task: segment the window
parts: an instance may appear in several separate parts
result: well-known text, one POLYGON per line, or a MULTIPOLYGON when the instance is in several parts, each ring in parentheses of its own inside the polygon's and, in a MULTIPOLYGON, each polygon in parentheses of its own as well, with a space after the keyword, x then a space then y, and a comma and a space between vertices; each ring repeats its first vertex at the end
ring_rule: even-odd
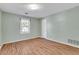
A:
POLYGON ((23 34, 30 33, 30 20, 26 18, 21 18, 20 25, 20 33, 23 34))

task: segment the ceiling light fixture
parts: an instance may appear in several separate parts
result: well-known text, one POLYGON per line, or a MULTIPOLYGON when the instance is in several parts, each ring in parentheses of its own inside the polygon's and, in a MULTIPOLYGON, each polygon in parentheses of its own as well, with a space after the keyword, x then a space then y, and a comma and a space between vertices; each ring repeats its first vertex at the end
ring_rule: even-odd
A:
POLYGON ((25 14, 27 15, 29 13, 26 12, 25 14))
POLYGON ((37 4, 29 4, 27 8, 31 10, 36 10, 40 9, 40 6, 37 4))

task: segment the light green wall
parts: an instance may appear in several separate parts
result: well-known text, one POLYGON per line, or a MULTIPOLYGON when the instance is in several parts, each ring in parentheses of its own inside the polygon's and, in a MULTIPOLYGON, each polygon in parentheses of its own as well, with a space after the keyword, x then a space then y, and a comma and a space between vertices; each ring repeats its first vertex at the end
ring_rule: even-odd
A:
POLYGON ((42 22, 40 22, 42 21, 36 18, 31 18, 31 32, 28 34, 20 34, 19 28, 19 24, 20 20, 19 20, 21 16, 9 13, 4 12, 0 12, 0 44, 2 42, 3 43, 13 41, 21 40, 22 39, 26 39, 34 37, 41 36, 41 31, 43 35, 47 35, 43 37, 45 37, 49 38, 51 40, 55 40, 67 43, 67 39, 79 40, 79 7, 74 7, 76 8, 73 8, 69 10, 65 11, 52 15, 48 16, 41 20, 47 20, 42 22), (44 26, 42 27, 41 28, 41 23, 43 26, 45 22, 45 28, 44 26), (41 30, 42 28, 43 32, 41 30), (1 35, 2 33, 2 36, 1 35), (1 39, 2 38, 2 41, 1 39))
POLYGON ((2 29, 1 26, 2 28, 1 23, 1 10, 0 12, 0 44, 2 41, 1 42, 2 38, 2 29))
POLYGON ((31 29, 30 33, 26 34, 20 34, 20 28, 19 30, 20 24, 19 26, 20 22, 20 17, 22 17, 17 15, 4 12, 2 14, 2 24, 3 34, 3 38, 2 42, 5 43, 3 42, 8 42, 15 41, 23 39, 27 39, 35 37, 41 36, 41 21, 35 18, 31 18, 31 26, 30 29, 31 27, 30 31, 31 29))
POLYGON ((73 8, 69 10, 65 11, 52 15, 46 17, 43 19, 46 19, 46 28, 47 34, 47 38, 50 38, 50 40, 54 40, 58 41, 65 42, 67 43, 67 39, 69 39, 78 40, 79 42, 79 7, 74 7, 76 8, 73 8))

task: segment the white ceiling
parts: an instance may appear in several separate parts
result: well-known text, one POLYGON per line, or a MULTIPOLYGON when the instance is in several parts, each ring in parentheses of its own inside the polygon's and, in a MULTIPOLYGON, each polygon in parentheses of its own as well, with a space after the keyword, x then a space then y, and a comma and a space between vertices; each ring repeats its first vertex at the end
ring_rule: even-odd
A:
POLYGON ((28 10, 28 9, 24 7, 24 5, 28 5, 28 3, 0 3, 0 9, 6 12, 8 12, 21 15, 25 15, 26 11, 28 14, 25 16, 35 17, 39 17, 37 18, 41 17, 45 17, 49 15, 63 11, 74 7, 77 6, 79 6, 79 4, 75 3, 76 4, 71 3, 67 4, 69 3, 62 3, 64 4, 60 3, 39 3, 38 5, 42 6, 41 7, 41 9, 37 10, 35 10, 31 11, 33 10, 28 10))

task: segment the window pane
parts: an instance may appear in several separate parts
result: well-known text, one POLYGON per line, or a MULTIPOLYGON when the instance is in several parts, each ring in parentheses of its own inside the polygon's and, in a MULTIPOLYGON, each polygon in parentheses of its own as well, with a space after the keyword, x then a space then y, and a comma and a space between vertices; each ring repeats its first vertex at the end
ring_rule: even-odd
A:
POLYGON ((30 20, 28 20, 25 18, 21 18, 20 27, 20 32, 23 33, 29 33, 30 31, 30 20))
POLYGON ((22 27, 21 31, 24 32, 28 32, 29 30, 29 28, 27 27, 22 27))
POLYGON ((29 20, 22 19, 21 22, 21 26, 29 26, 30 23, 29 20))

